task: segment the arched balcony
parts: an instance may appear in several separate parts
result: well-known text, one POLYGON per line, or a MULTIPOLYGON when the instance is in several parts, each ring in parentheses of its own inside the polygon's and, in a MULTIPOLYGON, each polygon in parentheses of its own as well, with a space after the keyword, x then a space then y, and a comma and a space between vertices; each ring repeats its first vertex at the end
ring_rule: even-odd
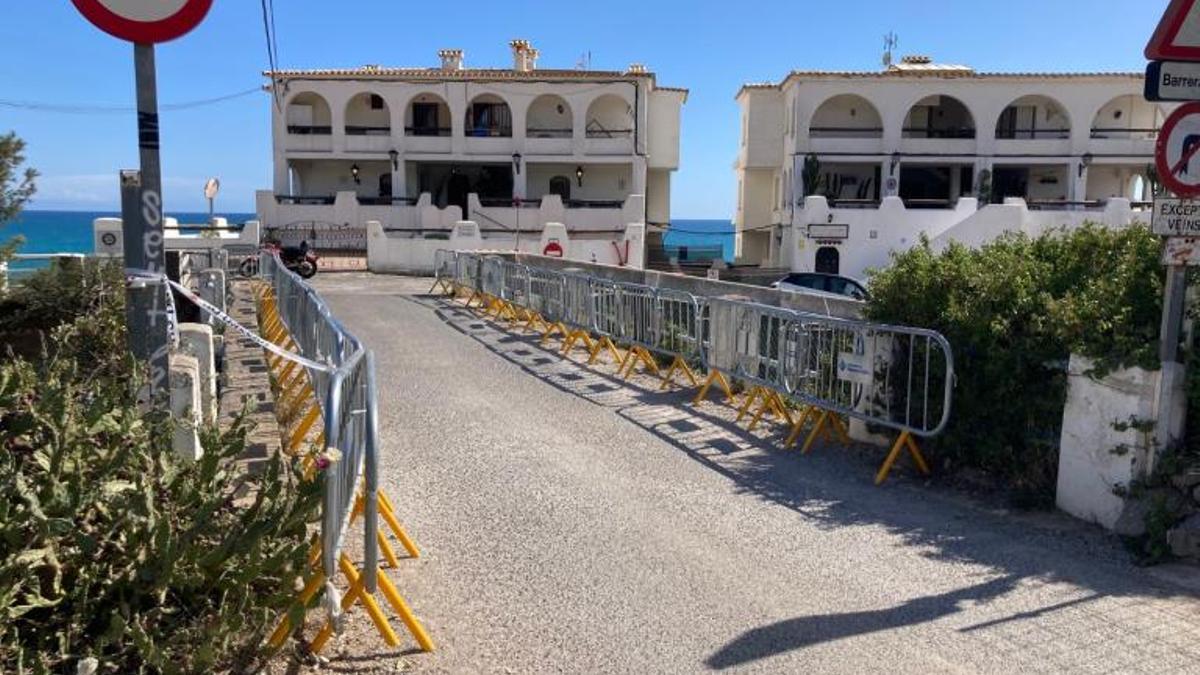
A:
POLYGON ((586 112, 585 133, 587 140, 587 152, 595 154, 627 154, 633 150, 634 121, 633 106, 625 99, 614 94, 604 94, 591 101, 586 112))
POLYGON ((1091 135, 1093 139, 1143 140, 1155 140, 1164 121, 1164 113, 1159 106, 1135 95, 1124 95, 1111 100, 1097 111, 1092 123, 1091 135))
POLYGON ((301 92, 292 97, 288 102, 285 111, 287 139, 286 146, 288 150, 311 151, 327 151, 332 149, 332 121, 330 105, 322 96, 313 92, 301 92))
POLYGON ((913 139, 974 139, 976 135, 976 127, 973 115, 964 103, 953 97, 944 95, 931 95, 920 100, 911 107, 905 118, 902 129, 902 138, 913 139))
POLYGON ((466 136, 471 137, 512 137, 512 117, 511 110, 507 102, 499 96, 494 94, 481 94, 472 99, 466 111, 466 136))
POLYGON ((566 100, 556 95, 547 94, 539 96, 532 101, 526 113, 526 148, 532 152, 542 154, 570 154, 572 150, 572 141, 574 134, 573 112, 566 100))
POLYGON ((436 94, 430 93, 422 93, 413 97, 406 106, 404 119, 406 152, 427 153, 448 153, 452 151, 451 135, 452 131, 452 118, 450 109, 446 101, 436 94))
POLYGON ((809 138, 883 138, 883 124, 881 116, 875 106, 864 97, 853 94, 845 94, 832 97, 821 104, 814 113, 810 121, 809 138))
POLYGON ((364 92, 351 97, 346 106, 345 119, 346 149, 350 151, 366 151, 385 152, 392 147, 390 109, 382 96, 374 93, 364 92))
POLYGON ((995 138, 1001 140, 1063 140, 1071 138, 1071 122, 1066 107, 1051 97, 1040 95, 1026 95, 1013 101, 1000 113, 995 130, 995 138))

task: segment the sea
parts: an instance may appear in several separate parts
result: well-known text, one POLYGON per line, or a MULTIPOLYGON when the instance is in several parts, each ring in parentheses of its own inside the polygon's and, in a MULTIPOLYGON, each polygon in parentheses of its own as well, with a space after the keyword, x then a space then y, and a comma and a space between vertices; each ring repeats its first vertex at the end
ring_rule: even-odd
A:
MULTIPOLYGON (((18 252, 26 253, 91 253, 93 249, 92 223, 98 217, 120 217, 117 212, 26 210, 14 221, 0 225, 0 242, 5 242, 19 234, 26 240, 18 252)), ((664 245, 669 248, 685 247, 705 249, 721 247, 724 259, 732 263, 734 252, 734 228, 729 220, 681 219, 673 222, 664 240, 664 245)), ((208 213, 169 213, 182 224, 207 222, 208 213)), ((232 223, 240 223, 255 217, 252 213, 217 213, 232 223)))

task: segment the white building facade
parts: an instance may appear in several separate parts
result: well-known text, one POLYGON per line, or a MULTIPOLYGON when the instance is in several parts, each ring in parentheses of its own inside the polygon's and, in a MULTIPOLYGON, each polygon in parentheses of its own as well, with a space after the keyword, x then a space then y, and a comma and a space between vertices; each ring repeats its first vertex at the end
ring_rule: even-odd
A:
POLYGON ((909 248, 925 233, 937 244, 952 240, 977 245, 1009 229, 1033 233, 1092 220, 1119 227, 1139 218, 1151 196, 1153 152, 1159 128, 1170 109, 1144 100, 1142 74, 1095 73, 1091 74, 978 73, 966 66, 934 64, 926 57, 909 57, 878 72, 792 72, 779 83, 745 85, 737 95, 742 117, 740 152, 736 161, 738 258, 745 262, 862 277, 868 269, 887 265, 889 251, 909 248))
POLYGON ((368 222, 377 221, 391 238, 445 238, 458 221, 473 221, 496 248, 514 248, 509 239, 535 243, 547 223, 561 223, 571 236, 619 239, 628 224, 666 225, 670 220, 671 174, 678 168, 680 115, 687 91, 657 86, 655 76, 636 63, 624 72, 538 69, 538 51, 525 41, 513 40, 513 68, 468 68, 460 50, 441 50, 439 67, 280 71, 266 74, 278 90, 279 105, 273 105, 274 186, 258 194, 257 212, 265 228, 329 224, 364 231, 368 222))

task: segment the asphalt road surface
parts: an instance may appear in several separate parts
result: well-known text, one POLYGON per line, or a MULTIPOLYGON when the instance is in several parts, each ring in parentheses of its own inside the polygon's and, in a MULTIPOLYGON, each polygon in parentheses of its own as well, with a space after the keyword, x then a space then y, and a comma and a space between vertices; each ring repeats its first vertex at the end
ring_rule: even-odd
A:
POLYGON ((730 410, 714 402, 692 407, 687 392, 661 393, 649 378, 620 383, 611 364, 587 367, 517 331, 504 329, 446 301, 425 296, 429 280, 349 274, 320 276, 317 283, 338 316, 376 352, 380 384, 382 481, 423 555, 390 572, 439 645, 437 653, 396 656, 378 648, 371 657, 423 672, 599 673, 752 672, 1200 672, 1200 603, 1182 586, 1132 565, 1114 538, 1062 516, 1009 514, 900 474, 878 489, 870 479, 881 456, 820 447, 809 456, 779 449, 772 428, 753 436, 732 423, 730 410))

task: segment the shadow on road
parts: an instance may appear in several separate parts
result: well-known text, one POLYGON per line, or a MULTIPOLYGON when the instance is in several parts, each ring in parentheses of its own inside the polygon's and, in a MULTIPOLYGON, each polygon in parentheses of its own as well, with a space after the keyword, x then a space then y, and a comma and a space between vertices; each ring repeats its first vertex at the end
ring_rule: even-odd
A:
POLYGON ((917 598, 888 609, 797 617, 747 631, 720 649, 704 662, 710 668, 719 670, 741 665, 816 644, 932 621, 961 611, 967 602, 983 602, 1007 593, 1014 588, 1019 579, 1010 575, 972 586, 937 595, 917 598))

